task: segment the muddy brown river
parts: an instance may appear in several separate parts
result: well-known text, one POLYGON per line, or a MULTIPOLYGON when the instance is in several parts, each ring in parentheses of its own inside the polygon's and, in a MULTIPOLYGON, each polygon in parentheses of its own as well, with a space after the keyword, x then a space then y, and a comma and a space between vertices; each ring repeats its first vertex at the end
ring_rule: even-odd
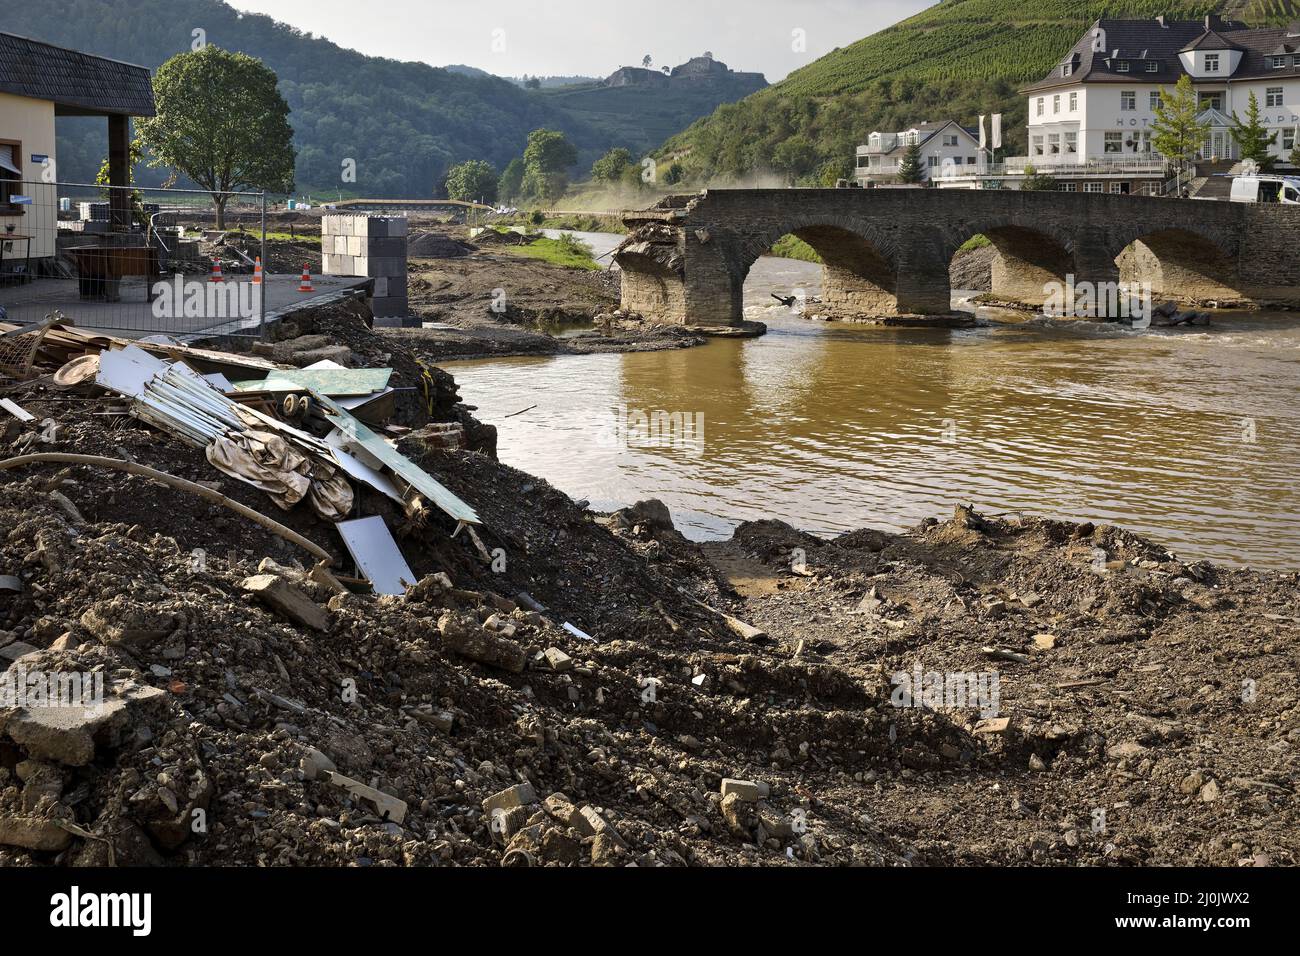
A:
POLYGON ((928 516, 947 516, 958 501, 992 513, 1017 512, 1118 524, 1149 535, 1184 558, 1279 568, 1300 568, 1300 406, 1300 316, 1287 313, 1219 315, 1208 329, 1134 331, 1111 326, 980 312, 987 326, 963 331, 889 330, 807 321, 769 300, 770 291, 818 290, 818 269, 810 264, 764 258, 754 267, 746 288, 747 315, 768 322, 769 334, 754 340, 717 340, 695 349, 639 354, 500 359, 448 363, 466 401, 498 428, 501 459, 604 511, 651 496, 667 502, 680 530, 696 540, 724 537, 743 519, 778 518, 816 534, 829 535, 864 526, 901 530, 928 516))

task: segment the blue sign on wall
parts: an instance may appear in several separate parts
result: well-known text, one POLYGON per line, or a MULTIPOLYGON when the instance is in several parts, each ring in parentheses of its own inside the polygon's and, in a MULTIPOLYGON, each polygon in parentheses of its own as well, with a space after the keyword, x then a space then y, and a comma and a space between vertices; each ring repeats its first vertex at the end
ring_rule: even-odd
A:
POLYGON ((20 205, 33 203, 32 197, 20 195, 11 195, 9 200, 11 204, 20 205))
POLYGON ((31 154, 30 161, 39 164, 44 163, 50 158, 44 154, 31 154))

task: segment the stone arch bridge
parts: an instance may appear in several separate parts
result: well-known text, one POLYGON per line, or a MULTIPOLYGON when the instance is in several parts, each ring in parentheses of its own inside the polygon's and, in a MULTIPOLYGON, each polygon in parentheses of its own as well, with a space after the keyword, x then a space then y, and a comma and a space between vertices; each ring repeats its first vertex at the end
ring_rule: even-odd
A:
POLYGON ((709 190, 697 195, 668 197, 650 209, 624 214, 630 233, 615 256, 622 269, 622 307, 660 320, 693 325, 738 325, 743 321, 742 290, 751 265, 782 236, 792 233, 810 244, 823 259, 823 314, 843 318, 950 313, 949 265, 958 249, 975 234, 987 236, 995 248, 991 296, 1041 306, 1053 282, 1149 282, 1155 295, 1187 302, 1242 300, 1256 304, 1300 303, 1300 207, 1057 192, 919 189, 757 189, 709 190))

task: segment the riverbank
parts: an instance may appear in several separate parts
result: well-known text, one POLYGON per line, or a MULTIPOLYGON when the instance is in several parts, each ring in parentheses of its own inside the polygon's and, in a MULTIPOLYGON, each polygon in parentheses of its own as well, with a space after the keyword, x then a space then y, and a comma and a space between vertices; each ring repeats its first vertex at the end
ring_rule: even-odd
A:
MULTIPOLYGON (((436 509, 407 516, 380 497, 376 501, 420 583, 399 598, 355 592, 312 568, 308 555, 226 509, 135 475, 48 464, 3 472, 1 566, 20 581, 5 602, 0 651, 30 672, 105 672, 116 695, 111 720, 78 737, 76 722, 47 726, 13 709, 0 710, 0 865, 245 865, 1289 865, 1300 855, 1295 801, 1297 576, 1183 562, 1155 544, 1117 528, 957 512, 902 533, 860 530, 825 541, 776 522, 743 523, 730 540, 702 546, 683 539, 654 502, 603 515, 482 450, 446 450, 418 432, 396 438, 400 450, 478 512, 482 550, 436 509), (302 600, 267 603, 247 590, 258 573, 293 583, 302 600), (926 698, 931 673, 977 697, 926 698)), ((53 387, 48 376, 3 390, 35 417, 32 425, 5 419, 5 458, 31 450, 119 456, 210 485, 251 509, 268 509, 262 491, 218 476, 199 449, 53 387)), ((275 517, 332 555, 339 575, 351 567, 332 525, 303 505, 275 517)), ((347 336, 354 355, 417 368, 401 337, 354 324, 347 336)), ((445 379, 436 408, 397 414, 395 425, 471 419, 445 379)))

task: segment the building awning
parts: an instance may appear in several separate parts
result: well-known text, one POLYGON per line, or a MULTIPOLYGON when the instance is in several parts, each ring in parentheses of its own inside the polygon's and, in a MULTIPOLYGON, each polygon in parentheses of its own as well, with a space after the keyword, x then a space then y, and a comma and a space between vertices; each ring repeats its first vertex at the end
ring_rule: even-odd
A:
POLYGON ((0 145, 0 169, 17 175, 21 175, 21 170, 14 164, 13 147, 10 145, 0 145))
POLYGON ((119 115, 148 117, 156 114, 149 69, 143 67, 56 46, 8 33, 0 33, 0 92, 54 102, 57 115, 79 115, 96 116, 119 115))

